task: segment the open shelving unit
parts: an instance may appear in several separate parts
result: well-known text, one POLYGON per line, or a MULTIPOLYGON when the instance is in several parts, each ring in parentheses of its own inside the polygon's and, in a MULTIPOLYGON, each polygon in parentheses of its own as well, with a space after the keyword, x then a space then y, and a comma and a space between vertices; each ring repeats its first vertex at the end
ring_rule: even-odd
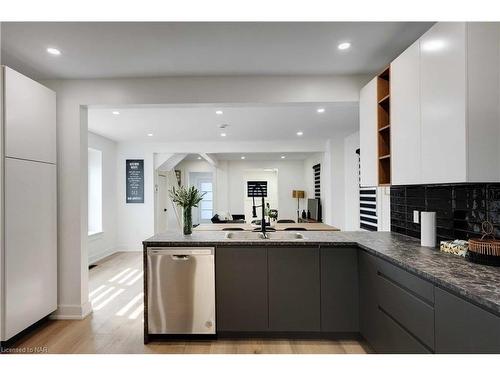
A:
POLYGON ((390 116, 390 67, 387 67, 384 71, 377 76, 377 121, 378 155, 378 181, 379 185, 391 185, 391 133, 390 116))

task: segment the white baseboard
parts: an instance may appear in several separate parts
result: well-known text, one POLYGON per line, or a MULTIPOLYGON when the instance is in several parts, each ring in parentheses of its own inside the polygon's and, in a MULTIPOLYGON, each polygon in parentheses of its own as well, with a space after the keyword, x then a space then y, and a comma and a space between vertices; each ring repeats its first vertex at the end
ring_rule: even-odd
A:
POLYGON ((81 305, 59 305, 57 310, 52 314, 51 314, 49 318, 55 320, 82 320, 89 315, 92 311, 92 306, 90 302, 86 302, 85 304, 81 305))
POLYGON ((116 248, 110 248, 95 254, 90 255, 89 258, 89 265, 99 261, 113 254, 118 251, 116 248))
POLYGON ((139 246, 122 245, 117 247, 115 251, 124 252, 141 252, 143 251, 143 247, 139 245, 139 246))

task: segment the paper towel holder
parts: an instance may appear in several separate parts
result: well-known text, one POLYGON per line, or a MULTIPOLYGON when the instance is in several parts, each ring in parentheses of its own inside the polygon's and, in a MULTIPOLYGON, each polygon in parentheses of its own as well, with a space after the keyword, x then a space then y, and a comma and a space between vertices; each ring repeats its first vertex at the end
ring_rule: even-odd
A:
POLYGON ((426 247, 436 247, 436 212, 432 212, 422 211, 420 220, 421 224, 421 246, 426 247))

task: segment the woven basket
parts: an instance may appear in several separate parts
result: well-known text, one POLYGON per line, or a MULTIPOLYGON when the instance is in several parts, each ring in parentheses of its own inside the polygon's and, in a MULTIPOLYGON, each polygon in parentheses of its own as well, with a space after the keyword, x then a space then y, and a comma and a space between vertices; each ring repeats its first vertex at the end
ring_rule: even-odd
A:
POLYGON ((485 255, 496 256, 500 256, 500 240, 490 239, 469 239, 469 249, 467 250, 477 253, 485 255))
POLYGON ((466 255, 467 259, 473 262, 478 263, 495 266, 500 266, 500 240, 495 239, 493 234, 494 230, 493 226, 490 222, 486 221, 482 223, 483 236, 479 239, 470 239, 468 251, 466 255))

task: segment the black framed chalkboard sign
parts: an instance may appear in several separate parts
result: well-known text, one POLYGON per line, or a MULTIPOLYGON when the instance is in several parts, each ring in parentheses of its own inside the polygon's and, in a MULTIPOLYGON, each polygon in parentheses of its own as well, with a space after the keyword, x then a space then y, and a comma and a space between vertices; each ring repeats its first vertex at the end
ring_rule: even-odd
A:
POLYGON ((144 203, 144 159, 126 159, 126 203, 144 203))

